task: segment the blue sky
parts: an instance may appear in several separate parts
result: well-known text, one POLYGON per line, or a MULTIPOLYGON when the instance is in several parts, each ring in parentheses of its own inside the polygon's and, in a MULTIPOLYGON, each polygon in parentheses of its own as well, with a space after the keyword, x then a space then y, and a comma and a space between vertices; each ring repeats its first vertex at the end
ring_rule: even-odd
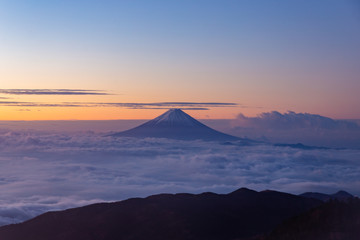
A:
MULTIPOLYGON (((29 1, 0 1, 0 63, 5 70, 0 76, 3 88, 65 88, 110 90, 120 95, 103 101, 136 102, 175 101, 206 101, 233 102, 246 105, 247 109, 213 111, 214 117, 232 117, 241 111, 250 115, 272 110, 283 111, 311 112, 338 118, 360 118, 358 93, 360 69, 360 4, 356 1, 345 0, 293 1, 43 1, 33 0, 29 1)), ((136 115, 134 111, 125 113, 117 118, 148 118, 148 114, 141 112, 136 115)), ((64 101, 54 98, 43 101, 64 101)), ((200 117, 204 117, 205 113, 195 113, 200 117)))

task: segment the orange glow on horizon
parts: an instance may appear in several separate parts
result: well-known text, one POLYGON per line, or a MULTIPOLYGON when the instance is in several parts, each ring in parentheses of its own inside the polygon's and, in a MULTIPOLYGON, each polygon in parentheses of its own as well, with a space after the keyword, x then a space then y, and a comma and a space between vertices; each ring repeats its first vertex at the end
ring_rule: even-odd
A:
MULTIPOLYGON (((151 119, 167 111, 167 109, 129 109, 113 107, 70 107, 62 108, 64 107, 55 107, 51 108, 45 107, 19 108, 1 107, 0 110, 2 113, 0 120, 13 121, 51 120, 106 120, 129 119, 151 119)), ((202 119, 230 119, 235 118, 238 113, 238 109, 217 109, 216 108, 209 110, 183 110, 195 118, 202 119)))
MULTIPOLYGON (((156 117, 167 111, 167 109, 131 109, 115 107, 32 107, 28 108, 24 107, 0 107, 0 113, 1 111, 0 121, 25 121, 48 120, 118 120, 125 119, 123 120, 140 119, 151 119, 156 117)), ((287 112, 287 109, 255 108, 227 107, 229 108, 212 108, 208 110, 183 110, 196 119, 235 119, 239 113, 249 117, 253 117, 263 112, 278 111, 282 113, 287 112)), ((336 116, 331 116, 331 109, 323 109, 323 113, 304 111, 300 111, 298 112, 318 114, 328 117, 342 119, 346 119, 344 117, 335 115, 336 116)), ((356 119, 356 116, 354 117, 349 116, 348 119, 356 119)))

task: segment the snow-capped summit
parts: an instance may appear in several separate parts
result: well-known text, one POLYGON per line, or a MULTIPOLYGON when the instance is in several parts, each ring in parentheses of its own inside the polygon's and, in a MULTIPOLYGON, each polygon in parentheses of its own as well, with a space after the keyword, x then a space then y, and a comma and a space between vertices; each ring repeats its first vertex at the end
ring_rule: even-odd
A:
POLYGON ((149 126, 165 126, 169 127, 174 126, 174 127, 185 126, 192 127, 201 126, 205 126, 205 125, 196 120, 189 115, 184 112, 180 109, 169 109, 168 111, 152 120, 151 120, 144 124, 144 125, 149 126))
POLYGON ((203 140, 218 141, 230 141, 237 140, 240 138, 223 133, 217 131, 205 125, 193 118, 189 115, 180 109, 171 109, 163 114, 139 126, 132 129, 110 135, 116 137, 134 137, 143 138, 147 137, 162 138, 166 138, 186 140, 193 140, 198 139, 203 140))

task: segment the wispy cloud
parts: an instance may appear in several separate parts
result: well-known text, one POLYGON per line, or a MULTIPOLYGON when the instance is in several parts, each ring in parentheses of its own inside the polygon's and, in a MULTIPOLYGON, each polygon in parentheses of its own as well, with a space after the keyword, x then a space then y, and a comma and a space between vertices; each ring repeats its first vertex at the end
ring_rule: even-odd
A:
POLYGON ((28 111, 32 111, 29 109, 18 109, 17 111, 27 112, 28 111))
POLYGON ((0 101, 0 106, 22 107, 93 107, 97 106, 93 104, 75 103, 45 103, 31 102, 13 101, 0 101))
MULTIPOLYGON (((141 109, 158 110, 167 110, 172 107, 128 107, 128 109, 141 109)), ((177 108, 181 108, 183 110, 197 110, 195 111, 209 110, 209 108, 201 107, 183 107, 177 106, 177 108)))
MULTIPOLYGON (((35 107, 116 107, 132 109, 160 109, 177 108, 181 108, 185 110, 207 110, 214 107, 229 107, 240 106, 236 103, 212 102, 155 102, 151 103, 137 102, 78 102, 33 102, 27 101, 6 101, 7 97, 0 97, 4 101, 0 101, 0 106, 35 107)), ((0 94, 17 95, 87 95, 112 95, 106 91, 100 90, 76 89, 0 89, 0 94)))
POLYGON ((185 110, 187 108, 193 110, 207 110, 208 107, 231 107, 238 106, 238 104, 234 103, 212 102, 156 102, 154 103, 104 103, 101 105, 108 106, 113 106, 124 107, 134 109, 156 109, 181 108, 185 110))
POLYGON ((0 94, 21 95, 109 95, 109 93, 105 91, 101 90, 97 90, 77 89, 0 89, 0 94))
POLYGON ((238 104, 234 103, 205 102, 166 102, 144 103, 134 103, 112 102, 73 102, 51 103, 28 102, 18 101, 0 101, 0 106, 7 106, 30 107, 116 107, 132 109, 160 109, 177 108, 181 108, 185 110, 207 110, 211 107, 231 107, 238 106, 238 104))

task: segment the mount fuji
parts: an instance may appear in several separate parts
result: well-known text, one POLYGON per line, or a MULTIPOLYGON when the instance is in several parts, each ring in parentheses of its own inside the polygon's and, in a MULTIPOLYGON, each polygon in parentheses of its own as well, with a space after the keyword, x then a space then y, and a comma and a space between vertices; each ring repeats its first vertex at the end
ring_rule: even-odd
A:
POLYGON ((184 112, 180 109, 171 109, 163 114, 137 127, 121 132, 109 135, 115 137, 131 137, 144 138, 148 137, 157 138, 166 138, 184 140, 194 140, 217 141, 228 141, 243 140, 237 137, 226 134, 215 130, 203 124, 184 112))

